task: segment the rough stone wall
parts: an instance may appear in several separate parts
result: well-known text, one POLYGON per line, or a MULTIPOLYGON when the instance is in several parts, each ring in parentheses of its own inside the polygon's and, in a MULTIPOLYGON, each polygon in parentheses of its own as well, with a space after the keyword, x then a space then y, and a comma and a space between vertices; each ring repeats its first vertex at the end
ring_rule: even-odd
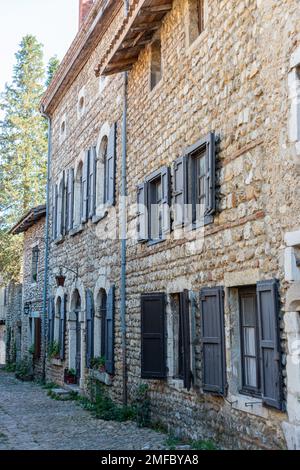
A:
MULTIPOLYGON (((175 239, 172 233, 169 240, 153 246, 141 245, 128 239, 127 262, 127 356, 129 394, 131 398, 140 380, 140 297, 141 293, 165 291, 169 295, 189 288, 197 295, 202 287, 222 285, 226 288, 225 296, 227 371, 229 386, 229 402, 202 394, 200 384, 201 367, 199 333, 195 339, 195 365, 196 387, 189 393, 170 376, 167 381, 150 381, 153 418, 193 438, 209 437, 220 439, 224 446, 238 448, 282 448, 286 445, 281 422, 288 419, 287 415, 265 408, 260 404, 246 407, 246 399, 238 392, 237 347, 233 338, 237 328, 235 304, 236 286, 254 284, 259 280, 276 278, 280 280, 282 305, 284 310, 286 284, 284 280, 282 251, 285 231, 299 228, 295 215, 299 199, 297 186, 295 154, 287 138, 289 57, 299 42, 299 3, 295 0, 279 0, 209 1, 205 32, 192 44, 188 44, 187 0, 174 0, 172 11, 165 18, 161 30, 163 79, 150 93, 150 49, 146 46, 129 76, 128 107, 128 206, 136 203, 136 185, 152 172, 164 165, 170 165, 189 146, 214 129, 220 137, 217 159, 217 213, 212 224, 206 227, 203 248, 195 250, 190 242, 175 239)), ((99 79, 95 78, 93 71, 119 23, 117 18, 57 107, 53 117, 53 147, 51 181, 56 182, 64 170, 75 165, 82 151, 95 144, 102 124, 118 121, 117 146, 117 197, 119 193, 121 154, 122 75, 111 77, 103 92, 99 94, 99 79), (77 116, 78 94, 84 85, 87 91, 87 108, 81 120, 77 116), (66 116, 67 136, 61 143, 59 135, 62 115, 66 116)), ((121 397, 121 364, 119 306, 120 243, 116 241, 102 241, 97 234, 104 231, 108 218, 95 224, 89 222, 80 234, 65 237, 62 243, 51 243, 50 269, 52 273, 61 265, 73 268, 79 261, 79 281, 67 270, 64 290, 69 300, 75 286, 83 295, 87 288, 94 290, 99 278, 116 284, 116 375, 112 389, 115 397, 121 397)), ((48 366, 48 377, 62 382, 63 370, 68 364, 68 343, 65 364, 48 366)), ((55 296, 57 292, 52 274, 50 281, 50 294, 55 296)), ((196 332, 200 331, 198 309, 196 315, 196 332)), ((282 330, 282 347, 285 352, 285 335, 282 330)), ((134 223, 134 216, 129 216, 129 223, 134 223)))
POLYGON ((27 230, 24 235, 23 264, 23 294, 22 327, 22 357, 27 356, 33 340, 30 323, 34 321, 33 317, 40 317, 42 321, 41 328, 41 358, 34 360, 34 374, 38 377, 42 375, 42 359, 45 349, 45 344, 43 336, 44 323, 43 310, 43 294, 44 278, 45 256, 45 216, 27 230), (32 276, 32 251, 36 246, 39 251, 38 258, 37 281, 33 281, 32 276), (30 303, 30 309, 29 314, 24 314, 24 307, 26 303, 30 303))
POLYGON ((21 357, 21 332, 22 296, 22 284, 18 284, 10 283, 7 287, 6 320, 5 322, 6 326, 6 335, 5 339, 6 347, 6 363, 16 363, 21 357))

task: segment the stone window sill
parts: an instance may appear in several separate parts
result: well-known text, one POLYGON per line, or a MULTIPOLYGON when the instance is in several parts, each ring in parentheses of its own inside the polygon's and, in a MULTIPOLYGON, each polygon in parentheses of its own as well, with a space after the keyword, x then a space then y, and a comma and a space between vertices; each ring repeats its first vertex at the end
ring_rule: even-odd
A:
POLYGON ((63 361, 61 359, 57 358, 51 358, 50 360, 50 364, 55 366, 62 367, 63 365, 63 361))
POLYGON ((107 217, 108 215, 108 210, 106 210, 101 213, 93 216, 92 219, 92 223, 95 224, 96 224, 107 217))
POLYGON ((184 387, 184 381, 181 379, 173 378, 169 378, 168 381, 168 385, 172 388, 178 390, 176 391, 180 391, 187 390, 184 387))
POLYGON ((232 407, 233 409, 264 418, 268 418, 269 413, 268 409, 264 406, 261 398, 257 397, 252 397, 238 393, 239 394, 229 396, 228 401, 232 403, 232 407))
POLYGON ((100 382, 106 384, 104 385, 111 386, 112 384, 112 379, 110 375, 108 373, 99 371, 97 370, 89 369, 89 377, 99 381, 100 382))
POLYGON ((207 30, 205 27, 204 30, 199 34, 197 38, 192 41, 190 40, 188 40, 189 42, 186 48, 186 52, 187 56, 191 56, 194 52, 196 49, 197 53, 199 51, 199 47, 202 45, 205 38, 206 35, 207 37, 207 30))
POLYGON ((69 233, 69 234, 71 237, 75 236, 80 233, 84 230, 84 226, 82 224, 77 227, 73 228, 69 233))
POLYGON ((63 243, 64 239, 65 238, 61 235, 55 239, 54 242, 57 246, 58 245, 62 243, 63 243))

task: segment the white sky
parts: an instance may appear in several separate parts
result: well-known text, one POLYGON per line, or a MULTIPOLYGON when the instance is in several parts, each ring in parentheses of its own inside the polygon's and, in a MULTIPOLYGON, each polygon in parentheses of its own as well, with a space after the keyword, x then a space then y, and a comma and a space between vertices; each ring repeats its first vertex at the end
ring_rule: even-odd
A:
POLYGON ((0 0, 0 92, 3 91, 5 83, 11 81, 15 56, 23 36, 30 34, 36 36, 38 41, 44 45, 44 59, 46 64, 51 56, 57 55, 61 61, 77 32, 78 28, 78 20, 79 0, 0 0))

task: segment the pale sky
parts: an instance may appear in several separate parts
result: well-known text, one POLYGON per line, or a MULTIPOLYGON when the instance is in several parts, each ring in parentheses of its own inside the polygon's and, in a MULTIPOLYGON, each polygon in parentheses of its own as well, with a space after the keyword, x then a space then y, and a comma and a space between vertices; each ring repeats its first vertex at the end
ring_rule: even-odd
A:
POLYGON ((0 92, 3 91, 5 83, 11 81, 15 56, 23 36, 30 34, 36 36, 38 41, 44 45, 44 58, 46 64, 50 57, 57 55, 61 61, 77 32, 78 28, 78 20, 79 0, 0 0, 0 92))

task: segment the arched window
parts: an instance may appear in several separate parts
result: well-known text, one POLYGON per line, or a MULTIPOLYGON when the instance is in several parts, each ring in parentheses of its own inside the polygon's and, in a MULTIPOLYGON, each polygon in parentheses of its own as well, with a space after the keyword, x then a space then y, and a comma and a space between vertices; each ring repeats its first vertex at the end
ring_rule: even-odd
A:
POLYGON ((94 325, 94 357, 105 357, 105 325, 106 321, 107 301, 107 295, 105 289, 100 289, 100 290, 96 298, 95 312, 94 325))
POLYGON ((83 164, 84 163, 80 162, 77 168, 76 175, 75 174, 74 196, 74 227, 78 227, 81 223, 82 214, 83 206, 83 183, 82 185, 83 177, 83 164))

